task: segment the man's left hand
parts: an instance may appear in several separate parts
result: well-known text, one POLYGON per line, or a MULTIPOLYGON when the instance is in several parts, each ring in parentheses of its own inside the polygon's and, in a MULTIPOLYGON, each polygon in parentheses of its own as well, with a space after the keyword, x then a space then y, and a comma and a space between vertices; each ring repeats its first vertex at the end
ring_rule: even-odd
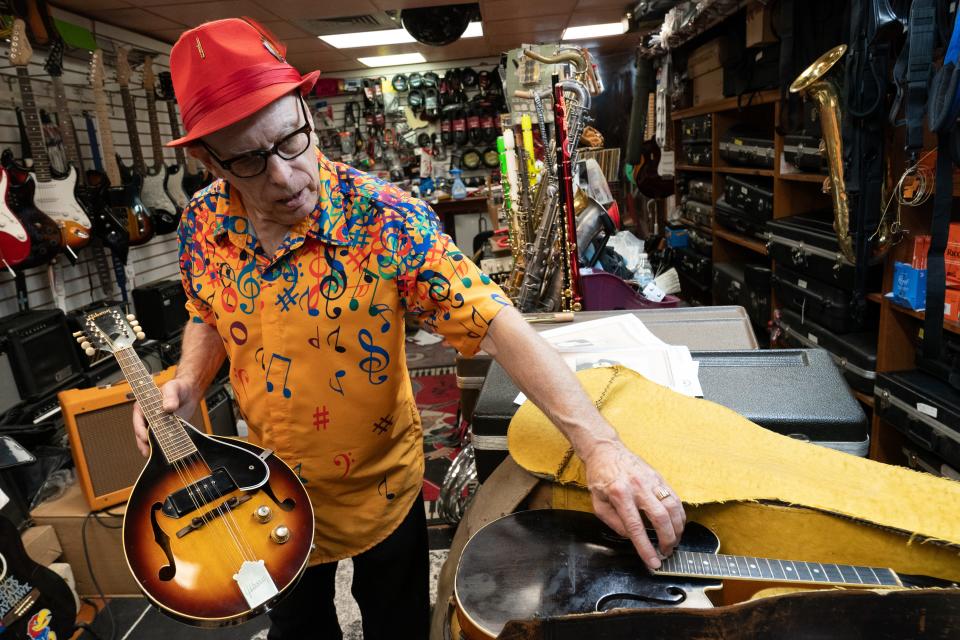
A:
POLYGON ((686 520, 685 513, 680 499, 659 473, 625 446, 620 439, 597 442, 584 460, 587 481, 596 515, 621 536, 629 538, 649 569, 658 569, 662 563, 647 534, 643 516, 651 523, 657 534, 659 550, 663 557, 670 555, 679 542, 686 520))

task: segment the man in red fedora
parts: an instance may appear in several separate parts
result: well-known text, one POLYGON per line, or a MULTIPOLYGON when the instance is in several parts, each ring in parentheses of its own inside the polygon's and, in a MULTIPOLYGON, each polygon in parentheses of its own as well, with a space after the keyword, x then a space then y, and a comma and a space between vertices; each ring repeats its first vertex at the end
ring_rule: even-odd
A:
MULTIPOLYGON (((412 313, 468 357, 482 348, 496 358, 531 400, 546 411, 585 463, 596 513, 615 530, 631 538, 646 564, 659 567, 658 554, 646 536, 641 512, 656 526, 661 554, 672 551, 685 524, 682 503, 659 474, 624 446, 558 355, 526 323, 495 284, 454 246, 427 205, 394 186, 323 156, 312 142, 312 118, 303 97, 316 82, 317 72, 303 76, 284 60, 284 46, 253 21, 232 19, 207 23, 185 32, 171 50, 171 72, 187 135, 168 144, 185 147, 219 179, 192 197, 181 218, 180 265, 189 314, 176 378, 163 387, 164 410, 191 414, 226 356, 232 385, 252 441, 274 451, 298 472, 315 506, 316 534, 311 564, 297 588, 272 611, 269 639, 341 638, 333 598, 337 561, 353 558, 353 592, 362 612, 364 638, 427 638, 429 619, 427 535, 421 493, 424 463, 422 433, 404 353, 404 315, 412 313)), ((147 451, 146 429, 139 411, 134 424, 141 449, 147 451)))

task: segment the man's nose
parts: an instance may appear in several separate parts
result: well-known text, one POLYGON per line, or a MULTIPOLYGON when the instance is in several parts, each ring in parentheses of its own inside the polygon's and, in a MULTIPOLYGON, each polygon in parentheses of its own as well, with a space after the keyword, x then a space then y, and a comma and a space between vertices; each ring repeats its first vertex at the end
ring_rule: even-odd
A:
POLYGON ((292 173, 289 161, 284 160, 275 154, 270 154, 267 158, 267 165, 265 172, 269 181, 276 186, 283 187, 287 186, 292 173))

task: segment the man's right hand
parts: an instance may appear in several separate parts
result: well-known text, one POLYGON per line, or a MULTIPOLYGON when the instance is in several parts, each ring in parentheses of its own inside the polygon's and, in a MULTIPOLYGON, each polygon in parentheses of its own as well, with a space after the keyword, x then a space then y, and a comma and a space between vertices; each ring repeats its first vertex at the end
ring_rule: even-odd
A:
MULTIPOLYGON (((184 380, 176 378, 161 386, 162 402, 162 410, 168 413, 175 413, 182 417, 188 418, 193 415, 199 402, 199 395, 195 386, 184 380)), ((147 427, 147 422, 141 409, 139 403, 135 403, 133 409, 133 425, 138 448, 144 457, 149 456, 149 445, 147 427)))

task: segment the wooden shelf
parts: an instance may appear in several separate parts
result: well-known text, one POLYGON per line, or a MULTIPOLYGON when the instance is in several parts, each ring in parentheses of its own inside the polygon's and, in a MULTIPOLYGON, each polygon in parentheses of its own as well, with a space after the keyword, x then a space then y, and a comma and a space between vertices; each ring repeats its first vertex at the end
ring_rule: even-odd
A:
POLYGON ((869 293, 866 297, 869 301, 877 303, 882 303, 883 299, 884 299, 882 294, 878 292, 873 293, 869 293))
POLYGON ((716 172, 721 173, 744 175, 759 176, 773 177, 774 173, 772 169, 764 169, 745 167, 717 167, 716 172))
POLYGON ((712 167, 707 166, 693 165, 683 164, 679 164, 675 166, 675 171, 703 172, 708 173, 712 172, 712 167))
POLYGON ((787 174, 781 173, 779 177, 781 180, 803 182, 822 183, 827 177, 826 175, 803 173, 791 173, 787 174))
POLYGON ((729 98, 712 103, 698 106, 673 112, 671 116, 672 121, 716 112, 729 111, 734 111, 760 105, 774 103, 779 100, 779 90, 769 90, 755 94, 748 104, 741 104, 737 97, 729 98))
MULTIPOLYGON (((896 312, 923 320, 925 316, 924 312, 916 311, 891 302, 889 307, 896 312)), ((960 334, 960 323, 949 321, 944 318, 943 326, 944 330, 956 334, 960 334)))
POLYGON ((714 237, 718 237, 751 250, 764 256, 768 255, 768 251, 766 245, 761 241, 743 236, 728 230, 717 227, 713 233, 714 237))
POLYGON ((691 220, 681 217, 678 221, 685 226, 690 227, 701 232, 709 234, 712 236, 713 232, 711 228, 701 225, 691 220))
POLYGON ((874 409, 875 403, 875 397, 871 395, 867 395, 859 391, 854 390, 854 394, 856 398, 868 406, 874 409))

